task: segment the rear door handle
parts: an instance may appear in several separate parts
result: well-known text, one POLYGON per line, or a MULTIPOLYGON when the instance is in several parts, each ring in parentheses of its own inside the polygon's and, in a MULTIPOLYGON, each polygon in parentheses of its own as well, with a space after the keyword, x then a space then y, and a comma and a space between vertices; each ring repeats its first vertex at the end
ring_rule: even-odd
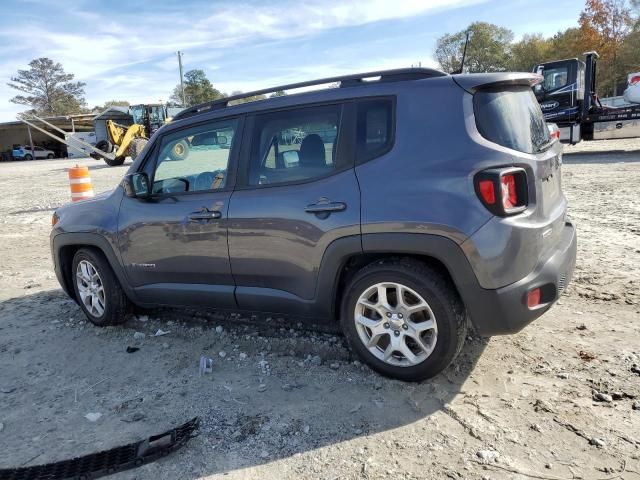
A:
POLYGON ((347 207, 346 203, 342 202, 329 202, 325 203, 317 203, 308 205, 305 209, 305 212, 310 213, 320 213, 331 212, 344 211, 347 207))
POLYGON ((221 211, 212 211, 204 209, 204 210, 190 214, 188 218, 193 221, 206 220, 221 219, 221 211))

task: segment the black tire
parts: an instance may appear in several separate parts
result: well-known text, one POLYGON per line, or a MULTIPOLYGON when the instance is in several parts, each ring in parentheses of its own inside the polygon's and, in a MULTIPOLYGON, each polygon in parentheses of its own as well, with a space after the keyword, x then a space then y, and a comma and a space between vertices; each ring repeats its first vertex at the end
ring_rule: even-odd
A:
POLYGON ((145 147, 148 142, 148 140, 144 138, 134 138, 131 142, 129 149, 129 155, 134 162, 145 147))
POLYGON ((112 159, 110 158, 105 157, 104 160, 107 165, 111 167, 117 166, 121 166, 125 161, 126 157, 124 156, 119 156, 121 157, 116 157, 112 159))
MULTIPOLYGON (((102 151, 103 152, 108 153, 112 153, 113 151, 113 144, 110 142, 106 140, 102 140, 98 142, 97 142, 95 146, 95 148, 102 151)), ((97 160, 104 158, 104 157, 94 151, 93 150, 90 154, 91 157, 97 160)))
POLYGON ((47 157, 47 159, 53 159, 54 157, 54 155, 52 154, 48 154, 47 157))
MULTIPOLYGON (((103 159, 107 165, 111 167, 115 166, 119 166, 123 164, 126 158, 125 156, 118 157, 114 158, 110 158, 106 156, 102 156, 95 152, 93 152, 89 155, 96 160, 103 159)), ((98 141, 94 147, 100 150, 106 154, 110 154, 115 150, 114 145, 110 142, 106 140, 98 141)))
POLYGON ((468 322, 467 312, 452 283, 440 273, 421 262, 407 258, 396 258, 377 261, 363 268, 355 274, 346 287, 341 306, 341 325, 351 349, 366 363, 377 372, 389 377, 406 381, 418 381, 433 377, 444 370, 456 357, 460 352, 465 340, 468 322), (429 305, 435 317, 437 328, 437 339, 432 353, 419 364, 411 366, 400 366, 392 365, 376 357, 363 343, 359 336, 354 319, 356 304, 360 296, 370 287, 380 282, 392 282, 404 285, 418 293, 429 305))
POLYGON ((112 143, 107 140, 102 140, 98 142, 97 142, 95 146, 95 148, 107 153, 112 153, 114 149, 114 147, 112 143))
POLYGON ((29 161, 33 160, 33 156, 29 154, 28 154, 24 156, 25 160, 29 161))
POLYGON ((168 157, 173 161, 177 161, 184 160, 188 157, 190 148, 188 143, 184 140, 182 140, 173 145, 168 154, 168 157))
POLYGON ((98 326, 116 325, 125 322, 126 316, 130 309, 130 304, 108 262, 102 253, 95 249, 83 248, 77 251, 73 259, 71 277, 76 298, 78 303, 90 322, 98 326), (104 291, 104 310, 101 315, 97 315, 89 310, 83 301, 79 291, 78 280, 76 273, 79 265, 83 260, 92 265, 98 274, 104 291))

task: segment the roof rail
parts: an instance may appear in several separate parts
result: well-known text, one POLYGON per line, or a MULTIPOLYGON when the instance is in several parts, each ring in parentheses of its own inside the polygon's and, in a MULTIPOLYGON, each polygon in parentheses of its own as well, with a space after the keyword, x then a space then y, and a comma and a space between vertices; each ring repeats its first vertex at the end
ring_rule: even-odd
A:
POLYGON ((446 76, 446 73, 434 69, 422 68, 404 68, 398 69, 386 70, 332 77, 277 86, 269 88, 238 94, 193 106, 182 111, 173 117, 174 121, 209 111, 221 109, 228 107, 229 102, 253 96, 318 85, 329 84, 339 82, 341 88, 349 87, 377 82, 389 82, 413 80, 419 80, 433 77, 446 76), (375 80, 368 80, 378 78, 375 80))

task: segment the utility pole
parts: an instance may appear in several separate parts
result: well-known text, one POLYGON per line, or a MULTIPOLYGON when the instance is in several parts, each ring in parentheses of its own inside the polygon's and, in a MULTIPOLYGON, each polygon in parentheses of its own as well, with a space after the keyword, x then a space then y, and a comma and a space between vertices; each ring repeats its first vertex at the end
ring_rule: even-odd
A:
POLYGON ((181 91, 182 101, 182 107, 186 107, 185 91, 184 88, 183 75, 182 58, 183 52, 178 51, 177 53, 179 66, 180 80, 181 91))

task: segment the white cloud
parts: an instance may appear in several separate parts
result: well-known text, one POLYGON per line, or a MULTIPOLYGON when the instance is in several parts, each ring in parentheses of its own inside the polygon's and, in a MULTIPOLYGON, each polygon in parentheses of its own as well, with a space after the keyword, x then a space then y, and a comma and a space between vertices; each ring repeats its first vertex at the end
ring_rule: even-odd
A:
MULTIPOLYGON (((206 66, 207 71, 217 68, 217 60, 227 57, 235 47, 309 37, 331 29, 357 26, 382 21, 395 20, 480 2, 485 0, 371 0, 364 2, 352 0, 320 0, 271 2, 252 4, 240 2, 199 4, 189 11, 189 5, 157 6, 153 12, 137 11, 129 12, 120 6, 113 17, 97 14, 90 2, 84 7, 56 0, 56 8, 65 22, 52 21, 50 17, 32 21, 27 35, 19 22, 6 22, 10 27, 0 26, 0 120, 6 120, 13 108, 7 109, 8 100, 16 93, 5 85, 9 74, 25 66, 33 58, 47 56, 61 63, 67 72, 74 73, 77 79, 87 82, 87 101, 92 105, 111 99, 127 98, 132 101, 147 101, 149 96, 156 97, 161 93, 166 97, 177 81, 171 70, 176 70, 175 50, 186 50, 185 65, 206 66)), ((355 71, 357 66, 335 64, 322 69, 312 66, 307 68, 302 60, 293 73, 293 66, 284 77, 299 80, 312 77, 317 73, 355 71)), ((362 62, 362 68, 379 69, 385 66, 407 66, 419 59, 377 58, 362 62)), ((51 7, 50 1, 30 0, 30 9, 51 7)), ((220 86, 226 90, 245 89, 249 82, 232 87, 220 86)), ((255 83, 270 84, 277 79, 258 78, 255 83)))

